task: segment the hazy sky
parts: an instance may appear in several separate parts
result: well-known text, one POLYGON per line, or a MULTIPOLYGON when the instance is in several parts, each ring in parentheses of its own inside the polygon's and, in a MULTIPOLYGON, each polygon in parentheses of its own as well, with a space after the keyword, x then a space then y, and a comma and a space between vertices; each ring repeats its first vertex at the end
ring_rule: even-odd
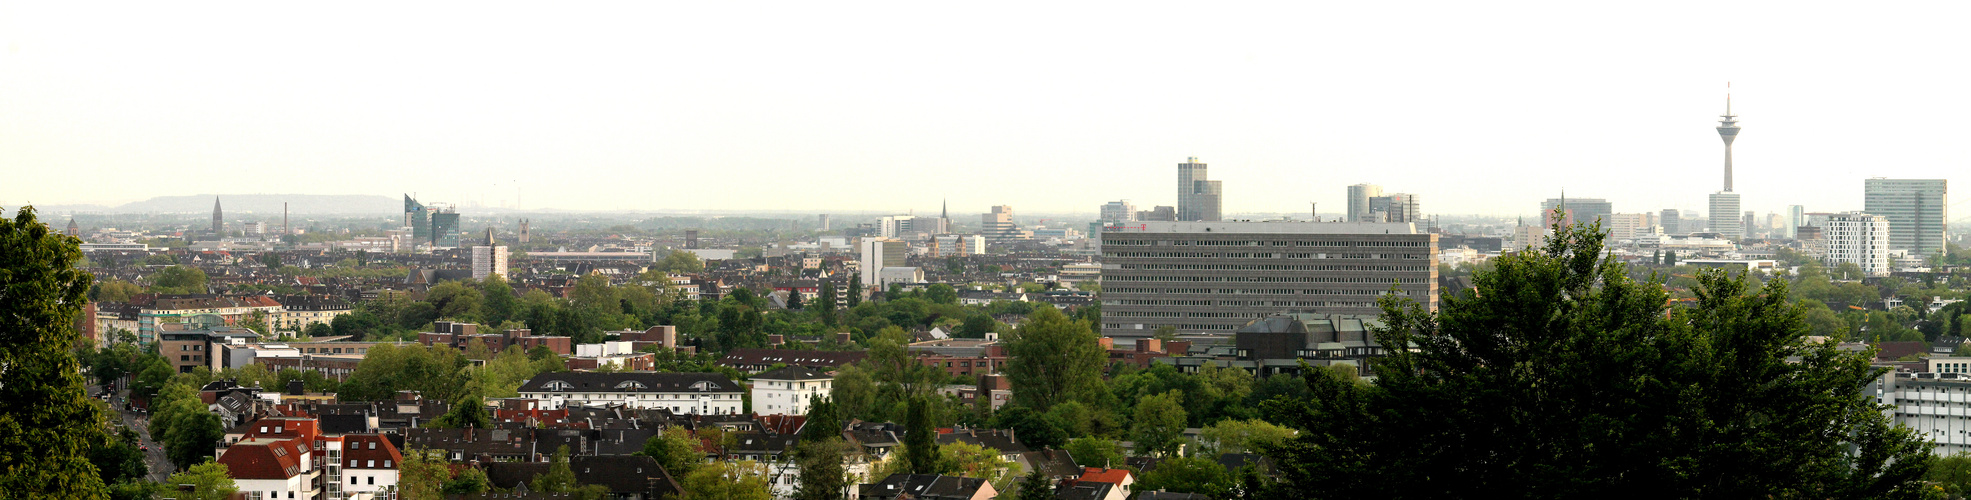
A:
POLYGON ((128 202, 153 196, 207 193, 418 194, 427 201, 512 203, 518 190, 525 206, 576 209, 774 209, 935 211, 942 197, 967 218, 997 203, 1022 211, 1092 211, 1105 200, 1175 205, 1175 164, 1197 155, 1224 184, 1226 212, 1341 210, 1347 184, 1367 182, 1421 195, 1425 213, 1534 214, 1540 200, 1557 194, 1609 198, 1619 213, 1672 208, 1704 210, 1705 195, 1720 188, 1722 146, 1714 129, 1730 80, 1743 131, 1736 148, 1737 186, 1749 210, 1780 212, 1791 203, 1816 211, 1860 209, 1864 177, 1948 178, 1971 163, 1967 3, 1881 4, 1575 2, 1514 6, 1493 2, 1195 2, 1176 7, 1141 3, 580 2, 511 7, 464 2, 184 3, 4 2, 0 12, 0 205, 128 202))

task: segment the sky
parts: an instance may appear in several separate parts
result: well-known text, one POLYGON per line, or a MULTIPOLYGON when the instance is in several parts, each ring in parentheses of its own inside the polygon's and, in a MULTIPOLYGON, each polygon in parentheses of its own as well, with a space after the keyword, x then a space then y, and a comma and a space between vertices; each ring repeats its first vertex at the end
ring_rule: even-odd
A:
POLYGON ((1742 130, 1735 147, 1736 186, 1748 210, 1783 213, 1793 203, 1812 211, 1860 210, 1864 178, 1949 178, 1971 162, 1965 3, 1838 4, 1703 2, 991 2, 623 2, 619 3, 289 2, 3 2, 0 10, 0 207, 35 204, 118 204, 162 195, 275 193, 396 195, 414 192, 424 201, 579 210, 773 210, 935 212, 947 198, 955 215, 1011 204, 1017 212, 1093 212, 1105 201, 1174 206, 1176 164, 1197 156, 1224 185, 1226 214, 1343 210, 1347 185, 1365 182, 1420 196, 1425 214, 1536 214, 1540 200, 1559 195, 1609 199, 1617 212, 1705 209, 1706 195, 1721 188, 1723 146, 1715 130, 1729 87, 1742 130))

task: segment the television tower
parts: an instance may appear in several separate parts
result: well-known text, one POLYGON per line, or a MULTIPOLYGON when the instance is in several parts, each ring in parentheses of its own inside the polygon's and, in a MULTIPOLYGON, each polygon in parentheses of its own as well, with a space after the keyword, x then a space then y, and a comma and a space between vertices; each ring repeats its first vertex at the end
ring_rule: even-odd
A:
POLYGON ((1727 108, 1717 129, 1725 145, 1724 174, 1724 192, 1733 192, 1732 145, 1736 136, 1740 130, 1735 119, 1736 116, 1731 113, 1731 99, 1728 83, 1727 108))

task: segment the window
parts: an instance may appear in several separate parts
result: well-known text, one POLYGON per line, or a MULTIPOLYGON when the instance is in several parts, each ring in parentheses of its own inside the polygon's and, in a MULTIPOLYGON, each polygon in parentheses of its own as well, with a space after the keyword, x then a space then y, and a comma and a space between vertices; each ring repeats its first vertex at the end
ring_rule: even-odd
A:
POLYGON ((370 468, 374 468, 375 466, 375 461, 373 460, 367 460, 366 463, 366 467, 370 468))
MULTIPOLYGON (((351 474, 350 478, 351 484, 354 485, 359 484, 358 481, 358 477, 351 474)), ((353 460, 352 462, 352 467, 353 465, 353 460)))
POLYGON ((372 485, 376 484, 374 482, 375 477, 370 475, 367 479, 367 484, 372 485))

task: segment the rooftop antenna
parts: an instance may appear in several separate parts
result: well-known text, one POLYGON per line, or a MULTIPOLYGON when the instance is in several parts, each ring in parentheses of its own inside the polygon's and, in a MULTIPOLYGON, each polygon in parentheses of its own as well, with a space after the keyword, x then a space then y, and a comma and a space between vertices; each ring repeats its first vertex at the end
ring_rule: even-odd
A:
POLYGON ((1318 206, 1316 202, 1310 202, 1310 210, 1313 222, 1320 222, 1318 215, 1318 206))

